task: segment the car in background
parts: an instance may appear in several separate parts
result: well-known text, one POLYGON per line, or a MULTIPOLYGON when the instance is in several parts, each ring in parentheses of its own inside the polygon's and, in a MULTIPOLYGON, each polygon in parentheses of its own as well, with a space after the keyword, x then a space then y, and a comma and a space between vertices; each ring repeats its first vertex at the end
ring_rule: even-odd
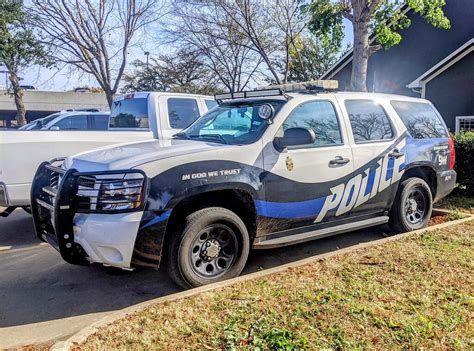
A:
POLYGON ((28 207, 30 203, 30 189, 35 171, 43 161, 61 158, 109 145, 158 139, 163 140, 170 139, 217 104, 212 96, 163 92, 138 92, 117 97, 112 104, 110 116, 108 112, 72 111, 64 111, 44 118, 39 125, 35 124, 28 132, 21 130, 0 131, 0 207, 6 208, 3 212, 0 208, 0 217, 5 217, 16 207, 28 207), (107 114, 107 118, 99 117, 107 114))
POLYGON ((99 130, 108 130, 109 118, 110 113, 106 111, 90 110, 92 111, 80 110, 65 110, 31 122, 24 126, 19 128, 19 130, 99 130))

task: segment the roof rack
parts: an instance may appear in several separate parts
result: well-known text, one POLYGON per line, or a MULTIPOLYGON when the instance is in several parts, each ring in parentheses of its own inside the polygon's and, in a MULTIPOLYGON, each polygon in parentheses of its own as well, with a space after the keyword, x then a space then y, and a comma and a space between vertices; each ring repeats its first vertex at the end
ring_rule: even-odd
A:
POLYGON ((220 104, 224 100, 240 99, 253 98, 262 97, 281 96, 285 95, 284 91, 278 88, 272 88, 270 89, 265 89, 249 91, 234 92, 215 95, 215 100, 220 104))
POLYGON ((287 93, 294 92, 304 92, 308 93, 312 92, 333 91, 338 89, 338 80, 312 80, 312 81, 292 83, 262 87, 257 87, 256 90, 273 88, 271 89, 280 89, 287 93))
POLYGON ((215 95, 215 99, 220 105, 224 99, 225 100, 241 99, 262 97, 281 96, 288 98, 291 98, 286 94, 291 92, 308 93, 314 93, 326 91, 333 91, 338 89, 338 80, 314 80, 309 82, 292 83, 277 85, 262 87, 258 87, 251 91, 234 92, 215 95))

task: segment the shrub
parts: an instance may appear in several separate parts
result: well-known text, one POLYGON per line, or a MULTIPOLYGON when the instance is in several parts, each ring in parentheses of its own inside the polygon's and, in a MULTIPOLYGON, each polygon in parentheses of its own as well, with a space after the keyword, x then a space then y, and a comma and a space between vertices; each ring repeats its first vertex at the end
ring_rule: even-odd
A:
POLYGON ((455 169, 457 173, 457 178, 458 184, 466 190, 470 194, 474 194, 474 132, 468 132, 466 133, 460 133, 453 136, 454 141, 455 145, 456 155, 456 160, 455 169))

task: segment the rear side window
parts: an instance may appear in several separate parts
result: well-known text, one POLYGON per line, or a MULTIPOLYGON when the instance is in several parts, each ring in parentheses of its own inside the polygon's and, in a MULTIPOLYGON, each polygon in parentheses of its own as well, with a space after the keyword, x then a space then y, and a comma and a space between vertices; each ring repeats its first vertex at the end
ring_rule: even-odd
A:
POLYGON ((402 120, 411 136, 417 139, 424 139, 448 137, 448 132, 440 117, 431 105, 426 103, 402 101, 391 101, 391 105, 395 110, 402 120))
POLYGON ((303 128, 312 129, 314 132, 316 137, 314 146, 320 147, 325 146, 339 145, 343 143, 342 140, 338 119, 332 103, 328 101, 314 101, 310 102, 304 103, 294 109, 283 125, 283 129, 286 130, 290 128, 303 128))
POLYGON ((95 131, 100 130, 107 130, 108 128, 109 120, 109 116, 107 115, 90 115, 91 127, 90 129, 95 131))
POLYGON ((388 117, 382 107, 373 101, 369 100, 346 100, 345 104, 349 117, 355 142, 356 143, 374 142, 393 139, 394 135, 392 127, 388 117))
POLYGON ((168 113, 169 117, 170 127, 174 129, 182 129, 186 128, 192 124, 200 115, 198 105, 196 99, 178 98, 168 98, 168 113))
POLYGON ((149 129, 148 112, 148 98, 133 98, 129 99, 118 100, 113 102, 110 117, 110 127, 113 128, 149 129))
POLYGON ((207 100, 206 98, 205 103, 206 105, 209 110, 213 108, 219 104, 214 100, 207 100))

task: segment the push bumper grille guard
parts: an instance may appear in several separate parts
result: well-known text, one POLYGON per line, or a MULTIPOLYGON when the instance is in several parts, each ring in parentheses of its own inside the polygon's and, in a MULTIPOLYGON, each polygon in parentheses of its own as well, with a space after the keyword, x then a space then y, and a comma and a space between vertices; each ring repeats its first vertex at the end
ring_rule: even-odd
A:
MULTIPOLYGON (((60 252, 63 259, 69 263, 79 265, 88 265, 87 254, 79 244, 74 242, 74 216, 78 213, 100 213, 109 214, 142 211, 146 205, 148 190, 148 182, 144 172, 138 170, 110 171, 87 173, 78 171, 74 169, 65 170, 54 166, 48 162, 44 162, 39 167, 33 180, 31 195, 32 216, 34 221, 36 234, 39 239, 48 243, 60 252), (97 200, 98 196, 85 196, 80 194, 86 188, 93 190, 90 185, 95 186, 102 181, 96 180, 96 176, 123 176, 120 180, 131 174, 139 174, 143 179, 143 193, 140 206, 133 209, 123 210, 95 210, 90 203, 97 200)), ((107 178, 104 182, 114 182, 119 180, 107 178)))

